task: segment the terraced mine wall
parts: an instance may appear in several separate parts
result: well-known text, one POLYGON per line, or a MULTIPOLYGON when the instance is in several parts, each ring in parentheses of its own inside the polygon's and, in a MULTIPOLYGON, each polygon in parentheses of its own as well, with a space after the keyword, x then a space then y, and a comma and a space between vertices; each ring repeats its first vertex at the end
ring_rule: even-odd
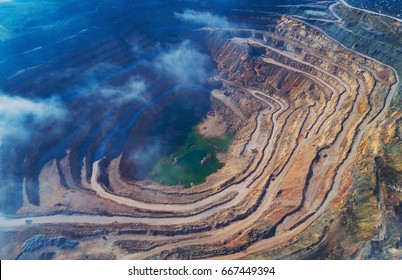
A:
MULTIPOLYGON (((265 29, 243 28, 209 28, 193 31, 203 38, 218 72, 212 78, 220 85, 207 96, 211 103, 209 114, 220 116, 235 135, 229 149, 223 158, 223 167, 206 178, 205 182, 191 188, 184 188, 180 185, 167 187, 156 182, 135 178, 136 165, 130 162, 129 151, 136 148, 135 142, 147 142, 138 135, 149 131, 153 116, 159 115, 165 107, 155 108, 143 104, 144 128, 128 124, 136 117, 130 109, 142 110, 129 102, 122 105, 108 126, 99 129, 99 137, 87 140, 84 131, 77 132, 65 155, 55 156, 50 153, 43 158, 37 154, 43 164, 27 178, 22 195, 22 206, 12 219, 2 221, 7 228, 5 236, 14 235, 11 243, 20 245, 4 248, 8 256, 19 256, 24 241, 39 233, 51 236, 65 236, 81 242, 77 246, 56 255, 56 258, 80 257, 85 258, 181 259, 208 258, 311 258, 319 256, 332 257, 325 248, 338 242, 343 235, 333 234, 342 224, 355 225, 341 211, 348 211, 361 219, 368 217, 380 222, 382 213, 373 209, 374 217, 358 211, 353 200, 360 199, 371 207, 371 197, 351 196, 357 184, 361 183, 360 190, 370 194, 371 184, 383 184, 376 180, 372 182, 365 177, 356 183, 353 172, 370 172, 370 164, 362 168, 367 149, 380 150, 377 138, 393 138, 379 128, 396 128, 386 118, 394 119, 398 113, 390 113, 391 103, 398 90, 399 79, 394 68, 356 52, 327 36, 323 31, 295 18, 281 17, 276 24, 265 29), (31 223, 25 223, 28 213, 31 223)), ((360 243, 338 257, 347 258, 375 257, 377 249, 369 250, 360 243)), ((171 83, 162 78, 152 87, 150 101, 171 89, 171 83)), ((388 165, 378 159, 373 174, 381 177, 388 165)), ((383 203, 387 194, 382 187, 377 187, 375 203, 383 203)), ((366 234, 366 230, 357 231, 364 239, 375 234, 384 237, 388 232, 366 234)), ((92 127, 91 121, 99 123, 97 115, 89 118, 88 129, 92 127)), ((374 245, 386 239, 375 240, 374 245)), ((395 201, 394 209, 399 209, 395 201)))

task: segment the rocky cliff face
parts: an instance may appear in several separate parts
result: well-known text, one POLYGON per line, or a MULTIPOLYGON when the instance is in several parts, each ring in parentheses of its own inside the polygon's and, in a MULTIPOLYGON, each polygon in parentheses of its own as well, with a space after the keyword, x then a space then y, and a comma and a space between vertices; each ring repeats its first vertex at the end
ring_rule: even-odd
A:
MULTIPOLYGON (((330 232, 330 242, 324 244, 328 248, 320 250, 317 254, 309 257, 324 258, 344 258, 348 256, 355 258, 400 258, 399 245, 401 225, 399 221, 400 214, 397 210, 401 202, 401 195, 394 187, 401 184, 401 165, 400 156, 402 149, 399 132, 401 115, 401 87, 398 87, 398 92, 390 103, 390 108, 384 116, 382 121, 368 129, 366 139, 362 141, 359 151, 358 166, 353 173, 353 178, 350 183, 352 188, 345 201, 342 217, 332 228, 330 232)), ((330 8, 328 14, 335 17, 333 21, 311 20, 306 20, 306 22, 320 28, 329 35, 353 50, 363 53, 393 67, 398 72, 400 80, 401 60, 394 59, 401 56, 401 23, 396 19, 351 8, 335 2, 330 8)), ((381 99, 375 99, 373 103, 381 103, 381 99)), ((384 72, 379 72, 377 77, 383 77, 384 72)), ((386 93, 381 92, 380 96, 386 93)))

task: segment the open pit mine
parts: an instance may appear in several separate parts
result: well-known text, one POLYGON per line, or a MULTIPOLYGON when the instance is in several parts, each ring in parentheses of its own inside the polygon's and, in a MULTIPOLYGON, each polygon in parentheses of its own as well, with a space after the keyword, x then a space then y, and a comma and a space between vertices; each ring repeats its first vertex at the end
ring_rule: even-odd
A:
POLYGON ((219 1, 134 1, 130 4, 115 4, 110 1, 66 1, 49 4, 48 9, 29 1, 0 3, 0 157, 0 259, 402 259, 402 126, 400 74, 402 70, 402 20, 396 15, 387 15, 340 1, 270 1, 256 0, 214 4, 219 1), (25 18, 30 9, 35 16, 25 18), (26 22, 15 26, 17 18, 26 22))

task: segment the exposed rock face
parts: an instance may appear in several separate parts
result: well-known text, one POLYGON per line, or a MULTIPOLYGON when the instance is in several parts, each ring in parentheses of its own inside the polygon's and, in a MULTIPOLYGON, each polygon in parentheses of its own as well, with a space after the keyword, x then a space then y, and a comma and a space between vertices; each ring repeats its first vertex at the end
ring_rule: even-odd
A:
MULTIPOLYGON (((205 183, 186 190, 183 186, 167 187, 148 181, 132 180, 133 166, 128 164, 129 143, 118 153, 111 152, 106 159, 86 160, 81 166, 72 164, 77 156, 73 150, 62 160, 49 161, 41 171, 38 179, 40 204, 34 205, 26 200, 18 215, 57 213, 48 219, 32 218, 32 225, 41 224, 33 229, 26 225, 25 234, 30 235, 37 231, 63 235, 80 240, 82 246, 78 246, 73 256, 104 256, 105 252, 114 252, 112 257, 186 259, 220 257, 227 258, 310 258, 328 244, 332 245, 339 241, 333 233, 343 224, 356 223, 343 217, 347 210, 361 220, 363 216, 375 225, 387 223, 384 212, 374 210, 372 206, 377 203, 385 205, 386 196, 393 196, 395 214, 400 215, 400 195, 384 189, 380 179, 375 182, 368 180, 360 187, 369 194, 371 184, 377 185, 377 196, 367 199, 369 214, 354 211, 353 206, 360 199, 352 194, 354 172, 363 170, 380 176, 389 165, 378 158, 371 167, 362 165, 364 156, 370 157, 380 150, 378 137, 390 142, 399 135, 400 124, 392 124, 385 119, 399 84, 399 79, 394 69, 371 58, 357 53, 303 22, 283 16, 272 30, 236 30, 208 29, 196 31, 203 37, 220 74, 214 79, 220 88, 212 92, 212 113, 225 121, 229 131, 236 133, 222 169, 208 177, 205 183), (394 137, 380 129, 385 125, 387 130, 396 131, 394 137), (61 209, 77 215, 69 216, 61 214, 61 209)), ((22 251, 29 252, 47 246, 74 248, 79 242, 64 237, 50 238, 40 235, 28 240, 22 245, 22 251)), ((376 244, 387 239, 388 231, 376 232, 371 225, 368 230, 355 229, 367 240, 375 234, 379 237, 369 251, 353 246, 340 257, 370 257, 376 254, 376 244)), ((141 141, 140 136, 131 131, 130 138, 141 141)), ((156 108, 150 115, 160 113, 156 108)), ((138 129, 147 130, 148 126, 138 129)))
POLYGON ((75 240, 71 240, 70 238, 62 236, 58 237, 49 237, 42 235, 37 235, 25 241, 22 247, 22 251, 25 252, 32 252, 40 249, 46 247, 56 247, 60 249, 72 248, 76 247, 79 243, 79 242, 75 240))

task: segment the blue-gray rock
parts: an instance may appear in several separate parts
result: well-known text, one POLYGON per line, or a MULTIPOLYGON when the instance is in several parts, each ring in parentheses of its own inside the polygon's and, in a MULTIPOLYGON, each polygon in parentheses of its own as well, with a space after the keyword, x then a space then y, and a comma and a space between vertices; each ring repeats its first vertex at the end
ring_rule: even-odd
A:
POLYGON ((51 237, 43 235, 35 235, 35 236, 25 241, 22 247, 22 251, 25 252, 32 252, 42 248, 50 246, 57 247, 61 249, 72 248, 76 247, 79 243, 79 241, 73 240, 67 237, 63 236, 55 237, 51 237))

